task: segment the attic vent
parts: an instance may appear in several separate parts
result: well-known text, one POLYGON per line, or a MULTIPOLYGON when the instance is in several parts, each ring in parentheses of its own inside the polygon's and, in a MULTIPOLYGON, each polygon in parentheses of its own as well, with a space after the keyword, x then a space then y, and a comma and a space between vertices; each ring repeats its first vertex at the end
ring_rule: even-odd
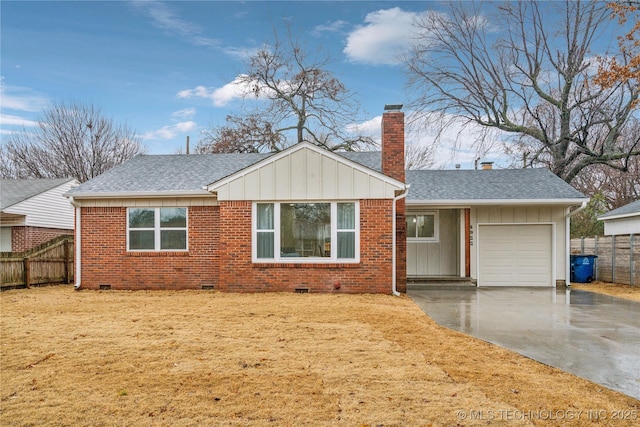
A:
POLYGON ((295 293, 301 293, 299 294, 309 293, 309 288, 295 288, 295 293))
POLYGON ((99 287, 100 290, 111 290, 111 285, 107 284, 100 284, 99 287))
POLYGON ((202 285, 201 289, 204 290, 214 290, 214 285, 202 285))
POLYGON ((491 170, 493 166, 493 162, 488 162, 489 161, 485 162, 481 162, 481 166, 482 170, 491 170))

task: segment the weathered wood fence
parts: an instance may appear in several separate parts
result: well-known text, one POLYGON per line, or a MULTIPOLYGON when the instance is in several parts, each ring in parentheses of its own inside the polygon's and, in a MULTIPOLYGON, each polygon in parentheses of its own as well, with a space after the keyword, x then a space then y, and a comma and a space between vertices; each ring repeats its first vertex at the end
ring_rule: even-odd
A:
POLYGON ((602 237, 580 238, 571 240, 571 254, 596 255, 595 272, 596 280, 615 283, 626 284, 637 286, 640 285, 640 236, 633 234, 629 235, 607 236, 602 237))
POLYGON ((60 236, 24 252, 0 252, 0 290, 14 288, 56 283, 72 283, 74 270, 74 249, 73 236, 60 236))

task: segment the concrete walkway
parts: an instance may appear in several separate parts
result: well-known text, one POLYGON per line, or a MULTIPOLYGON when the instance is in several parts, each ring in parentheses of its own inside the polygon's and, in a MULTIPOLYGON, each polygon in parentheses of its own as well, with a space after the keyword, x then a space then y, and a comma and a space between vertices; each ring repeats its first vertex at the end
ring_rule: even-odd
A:
POLYGON ((463 289, 409 289, 407 294, 431 317, 439 324, 510 349, 538 361, 574 374, 640 400, 640 303, 578 290, 542 288, 473 288, 463 289))

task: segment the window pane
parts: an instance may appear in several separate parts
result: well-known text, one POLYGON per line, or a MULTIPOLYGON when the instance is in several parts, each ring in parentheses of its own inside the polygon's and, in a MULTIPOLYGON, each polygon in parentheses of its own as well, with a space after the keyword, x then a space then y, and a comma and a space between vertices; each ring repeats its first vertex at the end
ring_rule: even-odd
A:
POLYGON ((274 230, 274 204, 257 204, 257 230, 274 230))
POLYGON ((414 215, 407 215, 406 218, 406 229, 407 237, 409 238, 416 237, 416 229, 417 217, 414 215))
POLYGON ((186 249, 186 230, 165 230, 161 232, 161 250, 173 249, 176 250, 182 250, 186 249))
POLYGON ((263 258, 274 259, 274 232, 257 232, 257 258, 263 258))
POLYGON ((348 258, 352 259, 355 258, 355 232, 338 232, 337 237, 337 258, 348 258))
POLYGON ((290 204, 282 204, 280 210, 281 215, 280 222, 280 250, 283 256, 314 257, 329 257, 331 225, 331 212, 330 203, 294 203, 290 204))
POLYGON ((434 224, 434 215, 418 215, 417 228, 417 237, 430 238, 434 237, 435 233, 434 232, 435 229, 434 224))
POLYGON ((153 250, 155 245, 155 239, 153 230, 149 230, 141 231, 130 230, 129 235, 129 250, 153 250))
POLYGON ((160 208, 160 227, 186 227, 186 208, 160 208))
POLYGON ((337 229, 348 229, 352 230, 355 229, 355 203, 337 203, 337 229))
POLYGON ((155 225, 155 210, 146 208, 129 208, 129 228, 153 228, 155 225))

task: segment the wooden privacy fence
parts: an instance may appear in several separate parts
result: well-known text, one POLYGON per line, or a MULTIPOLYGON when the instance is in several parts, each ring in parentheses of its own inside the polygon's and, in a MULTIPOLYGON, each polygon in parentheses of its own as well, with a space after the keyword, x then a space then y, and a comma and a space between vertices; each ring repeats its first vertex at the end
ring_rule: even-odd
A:
POLYGON ((640 239, 638 235, 625 235, 571 239, 571 254, 596 255, 597 257, 595 265, 595 274, 596 280, 607 282, 633 285, 635 286, 640 285, 640 239))
POLYGON ((74 264, 74 249, 73 236, 60 236, 24 252, 0 252, 0 286, 2 290, 12 288, 55 283, 69 283, 73 282, 74 264))

